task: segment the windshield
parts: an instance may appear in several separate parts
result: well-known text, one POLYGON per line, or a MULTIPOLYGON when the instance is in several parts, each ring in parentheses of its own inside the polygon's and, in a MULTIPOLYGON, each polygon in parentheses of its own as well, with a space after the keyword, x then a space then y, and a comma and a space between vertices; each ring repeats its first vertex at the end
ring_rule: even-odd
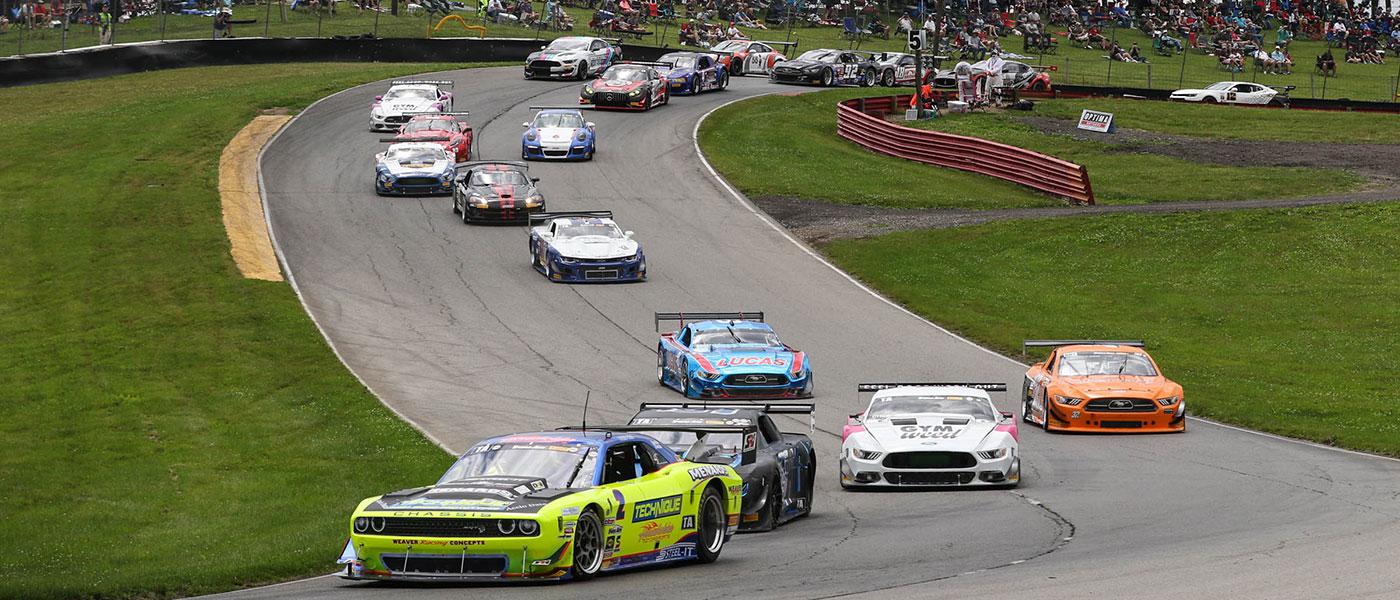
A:
POLYGON ((439 480, 438 485, 445 485, 477 477, 498 476, 525 477, 544 479, 551 488, 584 488, 592 486, 596 457, 592 447, 580 444, 542 445, 531 443, 494 443, 478 445, 457 461, 439 480))
POLYGON ((427 119, 411 121, 403 126, 401 130, 404 133, 414 133, 428 131, 434 131, 453 132, 457 131, 457 127, 454 121, 447 119, 427 119))
POLYGON ((801 60, 819 62, 834 62, 836 57, 836 53, 829 50, 810 50, 799 56, 797 60, 801 60))
POLYGON ((384 96, 384 100, 410 101, 431 100, 437 97, 431 91, 424 89, 401 89, 392 89, 384 96))
POLYGON ((705 436, 703 443, 688 455, 684 454, 690 451, 697 441, 697 433, 686 431, 646 431, 645 433, 687 460, 696 461, 709 457, 720 456, 736 456, 740 454, 743 441, 742 433, 710 433, 705 436))
POLYGON ((536 118, 534 123, 536 128, 581 128, 585 125, 580 115, 569 113, 541 113, 536 118))
POLYGON ((1234 84, 1231 82, 1219 82, 1209 86, 1205 89, 1214 90, 1227 90, 1231 88, 1234 84))
POLYGON ((588 50, 590 43, 588 40, 579 38, 561 38, 555 40, 548 45, 548 49, 558 51, 581 50, 588 50))
POLYGON ((436 161, 445 159, 445 155, 441 149, 437 147, 414 147, 410 148, 401 148, 391 149, 388 153, 387 159, 403 163, 431 163, 436 161))
POLYGON ((595 223, 593 224, 575 224, 562 227, 556 232, 556 236, 560 238, 567 238, 591 236, 598 236, 612 238, 623 238, 623 233, 615 224, 607 223, 595 223))
POLYGON ((711 48, 716 51, 727 52, 743 51, 747 46, 749 42, 738 40, 727 40, 711 48))
POLYGON ((1073 352, 1062 355, 1059 360, 1059 376, 1128 375, 1137 376, 1156 376, 1157 372, 1148 358, 1138 353, 1106 351, 1096 352, 1073 352))
POLYGON ((989 403, 980 398, 964 396, 910 396, 887 396, 875 400, 870 407, 866 417, 871 418, 883 417, 888 418, 901 415, 934 413, 939 414, 965 415, 980 420, 997 420, 996 416, 989 403))
POLYGON ((632 82, 637 82, 646 81, 648 78, 646 69, 634 67, 614 67, 605 72, 602 78, 606 80, 616 80, 632 82))
POLYGON ((769 330, 738 327, 731 327, 726 329, 702 331, 696 333, 692 345, 752 344, 759 344, 767 346, 779 346, 780 343, 775 333, 769 330))
POLYGON ((663 57, 660 62, 672 65, 673 68, 682 69, 694 69, 696 65, 696 58, 692 56, 681 56, 677 57, 663 57))
POLYGON ((471 181, 471 185, 525 185, 527 181, 526 177, 521 173, 517 171, 501 171, 497 172, 477 172, 473 174, 471 181))

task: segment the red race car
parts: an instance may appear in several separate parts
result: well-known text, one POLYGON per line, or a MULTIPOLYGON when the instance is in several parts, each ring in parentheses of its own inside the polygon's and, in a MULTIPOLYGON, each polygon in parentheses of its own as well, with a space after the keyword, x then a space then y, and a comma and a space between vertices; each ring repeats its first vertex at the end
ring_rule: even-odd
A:
POLYGON ((796 48, 797 42, 783 42, 740 40, 725 40, 712 47, 710 52, 720 55, 720 62, 734 77, 749 74, 768 75, 777 63, 787 59, 783 54, 789 47, 796 48), (784 48, 780 51, 775 49, 776 45, 784 48))
POLYGON ((598 78, 582 87, 579 102, 582 105, 642 110, 648 110, 655 106, 670 102, 668 79, 650 63, 618 63, 610 67, 598 78))
POLYGON ((403 125, 394 139, 396 141, 437 141, 443 146, 446 152, 458 162, 465 162, 471 160, 473 141, 473 129, 465 120, 469 113, 465 112, 440 113, 435 112, 412 113, 409 121, 403 125))

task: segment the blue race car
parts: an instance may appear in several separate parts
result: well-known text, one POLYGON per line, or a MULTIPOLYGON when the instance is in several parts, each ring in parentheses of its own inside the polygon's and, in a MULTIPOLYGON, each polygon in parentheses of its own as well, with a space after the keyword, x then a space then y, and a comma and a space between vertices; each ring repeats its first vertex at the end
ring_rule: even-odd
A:
POLYGON ((420 140, 404 142, 393 139, 380 140, 391 143, 388 149, 375 155, 375 192, 379 195, 451 195, 455 169, 455 157, 449 156, 438 141, 445 138, 425 138, 420 140))
POLYGON ((576 107, 529 107, 533 110, 539 110, 533 120, 522 124, 527 129, 522 137, 522 160, 591 160, 596 152, 596 128, 594 123, 585 120, 580 109, 576 107))
POLYGON ((591 282, 632 282, 646 280, 646 258, 639 243, 633 239, 633 232, 621 230, 612 219, 612 213, 608 211, 578 211, 572 212, 536 213, 529 215, 529 244, 532 266, 551 281, 576 283, 591 282))
POLYGON ((673 52, 664 55, 654 64, 669 82, 669 90, 672 95, 691 95, 710 90, 724 90, 729 82, 729 73, 721 64, 718 55, 696 52, 673 52))
POLYGON ((658 332, 662 321, 678 321, 681 326, 678 331, 661 333, 658 348, 658 378, 661 385, 676 389, 690 398, 748 398, 783 399, 812 397, 813 377, 806 354, 781 342, 771 327, 764 322, 762 312, 740 312, 736 313, 655 313, 655 320, 658 332))

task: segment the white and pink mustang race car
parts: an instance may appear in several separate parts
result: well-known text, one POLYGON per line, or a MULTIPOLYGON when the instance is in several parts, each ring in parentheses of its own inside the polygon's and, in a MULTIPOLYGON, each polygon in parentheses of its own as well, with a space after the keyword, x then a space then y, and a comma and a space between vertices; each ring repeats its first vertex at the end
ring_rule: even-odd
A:
POLYGON ((1013 413, 998 411, 988 396, 989 391, 1006 392, 1006 385, 998 383, 861 383, 857 393, 874 393, 866 411, 851 416, 843 429, 840 459, 840 482, 843 488, 878 487, 955 487, 970 486, 1015 487, 1020 481, 1019 433, 1013 413))

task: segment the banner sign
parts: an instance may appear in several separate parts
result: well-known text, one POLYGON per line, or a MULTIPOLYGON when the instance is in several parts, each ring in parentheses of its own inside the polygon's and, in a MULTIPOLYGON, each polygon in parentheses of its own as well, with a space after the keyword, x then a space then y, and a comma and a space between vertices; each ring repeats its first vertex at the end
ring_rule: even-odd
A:
POLYGON ((1078 129, 1108 133, 1113 132, 1113 114, 1085 109, 1082 114, 1078 124, 1078 129))

